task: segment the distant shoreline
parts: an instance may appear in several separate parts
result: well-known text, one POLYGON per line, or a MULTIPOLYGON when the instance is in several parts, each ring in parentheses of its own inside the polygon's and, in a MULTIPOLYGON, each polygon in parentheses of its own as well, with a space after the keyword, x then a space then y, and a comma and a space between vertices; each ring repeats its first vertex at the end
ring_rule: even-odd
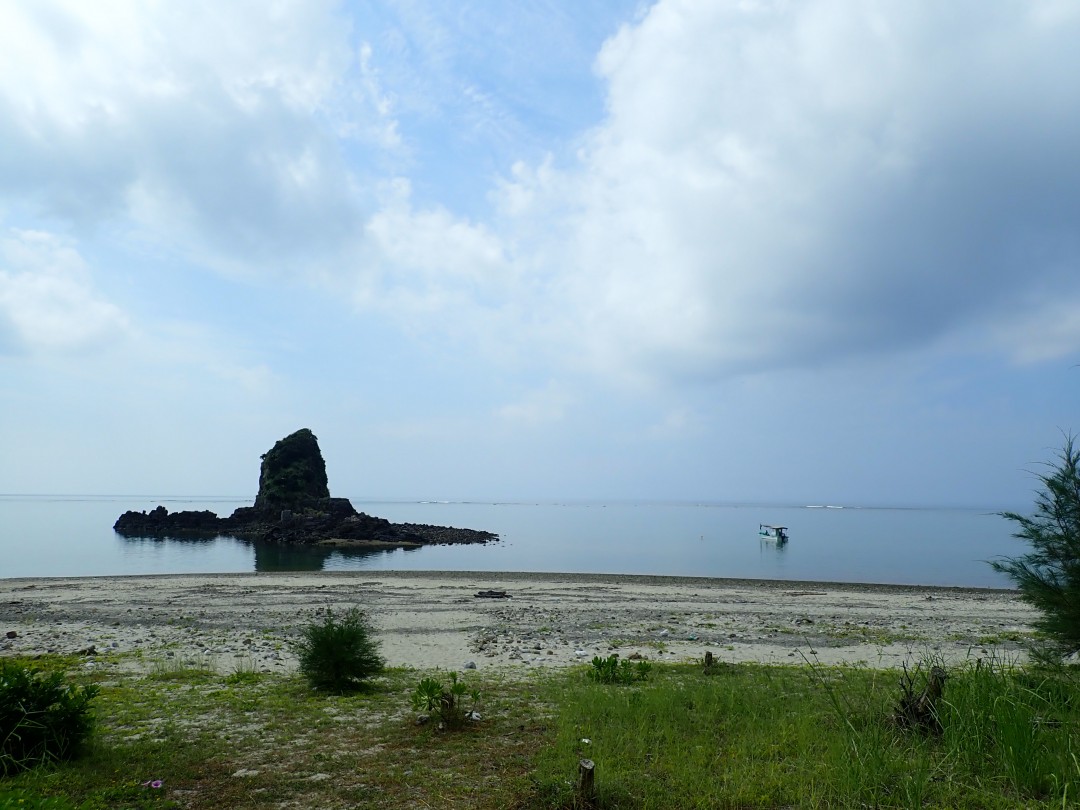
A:
MULTIPOLYGON (((660 506, 747 509, 820 509, 845 510, 947 511, 975 512, 994 516, 1005 511, 1025 512, 1031 508, 1030 502, 1010 506, 989 506, 954 504, 808 504, 799 502, 769 501, 715 501, 703 499, 576 499, 569 498, 505 499, 474 498, 452 499, 346 496, 353 504, 444 505, 601 507, 606 506, 660 506)), ((138 502, 251 504, 256 494, 238 495, 132 494, 38 493, 0 493, 0 500, 75 501, 138 502)))
MULTIPOLYGON (((394 569, 346 569, 348 570, 240 572, 188 572, 133 574, 110 574, 71 576, 0 577, 0 592, 4 583, 13 582, 146 579, 163 578, 217 578, 293 576, 461 579, 496 578, 511 580, 544 580, 576 582, 600 582, 663 585, 719 585, 737 587, 790 588, 796 586, 889 592, 931 591, 1017 595, 1017 589, 968 586, 834 581, 830 580, 792 580, 727 577, 706 577, 662 574, 658 575, 622 573, 495 571, 422 570, 394 569)), ((396 548, 402 545, 375 541, 348 541, 358 546, 373 548, 396 548)), ((318 546, 338 548, 334 541, 326 541, 318 546)))

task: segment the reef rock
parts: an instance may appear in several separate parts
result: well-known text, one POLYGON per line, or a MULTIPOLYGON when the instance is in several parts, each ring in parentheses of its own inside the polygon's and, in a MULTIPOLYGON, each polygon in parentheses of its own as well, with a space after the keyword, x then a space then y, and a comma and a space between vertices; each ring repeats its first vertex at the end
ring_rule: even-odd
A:
POLYGON ((384 519, 357 512, 348 499, 330 497, 325 464, 315 435, 306 427, 279 441, 262 457, 258 495, 253 506, 237 508, 229 517, 220 517, 209 510, 171 512, 161 505, 148 512, 129 511, 120 516, 113 528, 119 534, 129 537, 171 537, 194 538, 224 535, 267 542, 348 546, 392 545, 405 546, 440 544, 484 543, 498 539, 498 535, 484 531, 417 524, 393 524, 384 519))

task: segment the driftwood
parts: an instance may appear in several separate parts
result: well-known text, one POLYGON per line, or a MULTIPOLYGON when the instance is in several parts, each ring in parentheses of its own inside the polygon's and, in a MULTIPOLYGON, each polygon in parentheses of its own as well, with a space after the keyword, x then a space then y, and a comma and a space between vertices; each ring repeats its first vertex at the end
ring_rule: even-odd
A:
POLYGON ((905 664, 900 683, 902 692, 901 699, 892 716, 893 722, 901 728, 918 730, 938 734, 942 731, 937 705, 942 695, 947 674, 943 668, 936 665, 931 667, 923 690, 916 691, 915 682, 918 669, 909 673, 905 664))
POLYGON ((484 590, 476 593, 474 597, 479 598, 504 599, 511 597, 503 590, 484 590))

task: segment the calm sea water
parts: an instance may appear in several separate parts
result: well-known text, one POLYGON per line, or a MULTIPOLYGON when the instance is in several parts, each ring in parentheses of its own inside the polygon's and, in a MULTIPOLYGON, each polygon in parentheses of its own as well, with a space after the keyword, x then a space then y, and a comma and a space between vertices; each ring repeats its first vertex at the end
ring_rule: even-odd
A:
POLYGON ((1011 537, 1012 525, 989 512, 961 509, 888 509, 667 503, 477 503, 352 501, 356 509, 397 522, 415 522, 483 529, 500 533, 502 541, 484 546, 450 546, 366 553, 282 548, 222 537, 211 540, 124 539, 110 529, 123 510, 148 510, 161 503, 170 510, 209 509, 223 515, 251 500, 215 498, 0 496, 0 577, 92 576, 125 574, 345 570, 454 570, 610 573, 994 587, 1010 587, 1008 580, 992 571, 985 560, 1023 552, 1023 545, 1011 537), (759 522, 790 526, 790 541, 782 547, 757 537, 759 522))

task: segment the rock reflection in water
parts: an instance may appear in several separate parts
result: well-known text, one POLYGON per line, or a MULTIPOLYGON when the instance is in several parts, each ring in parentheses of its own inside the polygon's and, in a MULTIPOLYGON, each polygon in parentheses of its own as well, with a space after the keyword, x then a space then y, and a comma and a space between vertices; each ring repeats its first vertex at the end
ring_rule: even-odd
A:
POLYGON ((323 571, 329 567, 355 569, 367 567, 364 560, 395 552, 395 550, 363 548, 333 548, 252 542, 255 558, 255 572, 323 571), (327 563, 332 557, 344 561, 344 565, 339 564, 328 567, 327 563))

